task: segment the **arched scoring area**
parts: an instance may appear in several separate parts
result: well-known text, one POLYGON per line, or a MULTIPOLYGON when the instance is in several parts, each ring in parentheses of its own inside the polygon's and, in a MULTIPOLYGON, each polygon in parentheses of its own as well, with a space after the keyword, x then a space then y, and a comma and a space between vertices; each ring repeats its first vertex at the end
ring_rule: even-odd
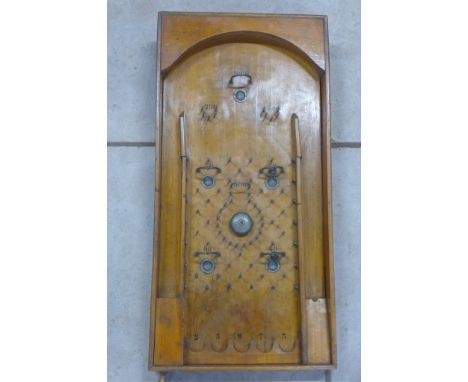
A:
POLYGON ((324 74, 324 70, 306 53, 296 45, 280 37, 268 33, 253 31, 238 31, 234 32, 223 33, 201 40, 187 49, 168 67, 162 69, 162 76, 163 78, 176 66, 187 58, 207 48, 222 44, 235 43, 250 43, 268 45, 281 48, 287 51, 301 59, 317 72, 320 77, 324 74))

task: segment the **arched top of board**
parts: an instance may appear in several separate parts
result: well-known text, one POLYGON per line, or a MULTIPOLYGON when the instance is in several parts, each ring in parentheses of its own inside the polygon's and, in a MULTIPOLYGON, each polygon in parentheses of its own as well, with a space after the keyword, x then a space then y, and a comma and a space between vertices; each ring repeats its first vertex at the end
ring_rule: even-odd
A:
POLYGON ((319 71, 326 71, 326 55, 327 21, 326 16, 250 14, 183 13, 170 12, 159 12, 160 44, 160 68, 162 72, 166 72, 176 63, 181 60, 187 55, 210 46, 228 42, 249 42, 266 43, 282 47, 296 52, 309 59, 319 71))

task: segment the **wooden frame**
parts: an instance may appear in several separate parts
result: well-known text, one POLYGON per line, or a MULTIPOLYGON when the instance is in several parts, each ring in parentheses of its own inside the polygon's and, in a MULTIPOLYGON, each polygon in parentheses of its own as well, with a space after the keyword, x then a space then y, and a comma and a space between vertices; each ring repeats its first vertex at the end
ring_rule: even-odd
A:
MULTIPOLYGON (((149 341, 149 369, 155 371, 184 370, 188 371, 255 370, 299 370, 330 369, 336 367, 335 298, 334 287, 332 217, 330 115, 329 100, 329 62, 327 16, 291 15, 195 13, 159 12, 158 17, 157 58, 156 71, 156 132, 156 175, 154 217, 154 239, 153 274, 151 292, 150 330, 149 341), (207 48, 224 42, 244 42, 263 43, 280 47, 293 52, 305 60, 316 69, 320 77, 320 100, 321 146, 323 239, 322 263, 324 279, 322 285, 306 292, 301 281, 301 294, 304 307, 301 319, 303 326, 312 325, 316 322, 307 321, 306 312, 326 311, 324 319, 328 334, 327 338, 316 337, 313 341, 324 341, 329 350, 329 356, 322 363, 320 354, 313 355, 317 361, 309 364, 279 365, 186 365, 181 354, 170 362, 179 363, 170 365, 155 365, 155 348, 158 344, 156 333, 157 321, 161 325, 160 315, 170 311, 177 312, 180 308, 177 298, 171 300, 158 297, 158 277, 160 253, 161 183, 163 104, 163 80, 171 69, 190 56, 207 48), (210 19, 209 27, 204 27, 207 18, 210 19)), ((169 322, 168 327, 174 335, 174 340, 183 348, 183 335, 173 328, 174 322, 169 322)), ((315 350, 307 343, 303 348, 303 352, 312 354, 315 350)))

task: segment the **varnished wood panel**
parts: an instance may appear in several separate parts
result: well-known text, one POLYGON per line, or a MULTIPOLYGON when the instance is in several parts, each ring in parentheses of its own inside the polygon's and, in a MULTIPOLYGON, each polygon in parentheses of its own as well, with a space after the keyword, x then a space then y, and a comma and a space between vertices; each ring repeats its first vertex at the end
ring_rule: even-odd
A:
MULTIPOLYGON (((159 277, 158 296, 165 297, 173 297, 180 296, 181 292, 180 271, 182 260, 179 255, 181 251, 181 222, 180 220, 181 198, 180 194, 182 189, 179 144, 180 137, 177 128, 177 118, 172 128, 168 123, 168 128, 163 129, 162 140, 162 148, 173 148, 169 150, 164 150, 161 160, 161 173, 160 175, 163 180, 160 190, 161 195, 160 214, 160 221, 164 223, 160 225, 159 238, 159 250, 161 255, 159 259, 159 277)), ((182 93, 182 89, 179 89, 180 93, 182 93)))
POLYGON ((170 67, 186 50, 202 41, 221 34, 240 31, 246 31, 263 33, 279 37, 299 47, 321 68, 325 69, 325 46, 323 36, 324 28, 323 17, 300 15, 295 15, 223 14, 208 13, 204 14, 176 13, 172 12, 168 13, 162 12, 160 21, 163 25, 161 60, 161 67, 163 71, 170 67))
POLYGON ((271 351, 265 352, 256 348, 256 343, 252 342, 249 350, 239 351, 231 341, 222 353, 216 352, 210 352, 209 354, 202 352, 188 352, 185 360, 187 365, 258 365, 299 364, 301 360, 300 352, 284 352, 277 344, 273 345, 271 351))
POLYGON ((307 299, 306 302, 307 326, 308 336, 308 363, 313 364, 323 364, 325 365, 330 363, 330 342, 328 320, 328 315, 326 301, 327 300, 322 298, 317 300, 307 299))
POLYGON ((158 101, 157 177, 155 199, 155 257, 153 277, 150 355, 150 368, 155 370, 213 368, 259 367, 312 369, 336 365, 332 242, 331 227, 331 183, 327 31, 325 17, 302 16, 162 13, 159 21, 158 101), (244 238, 233 238, 228 228, 229 218, 237 210, 245 211, 254 216, 254 231, 244 238), (248 73, 254 81, 247 89, 247 102, 234 102, 228 79, 236 72, 248 73), (268 190, 258 170, 273 163, 284 168, 279 190, 268 190), (265 272, 265 252, 272 248, 285 253, 280 272, 265 272), (207 165, 220 168, 214 188, 202 189, 199 168, 207 165), (216 259, 216 271, 209 275, 201 273, 200 262, 205 251, 221 254, 216 259), (175 330, 178 345, 168 353, 157 353, 175 330), (174 318, 170 324, 159 322, 164 306, 174 318), (248 184, 248 190, 237 189, 233 192, 232 186, 248 184), (298 130, 291 123, 293 114, 297 116, 298 130), (181 119, 185 128, 181 135, 181 119))
POLYGON ((182 315, 182 308, 180 300, 173 298, 158 298, 156 306, 156 337, 155 344, 156 350, 154 354, 154 363, 160 365, 182 365, 183 361, 182 315))
POLYGON ((158 372, 177 371, 195 372, 208 371, 292 371, 290 372, 299 371, 326 370, 334 369, 334 365, 320 365, 276 364, 259 364, 255 365, 195 365, 173 366, 154 366, 150 367, 150 370, 158 372))
MULTIPOLYGON (((241 347, 249 346, 260 337, 265 349, 275 341, 299 354, 299 312, 297 268, 297 249, 294 243, 297 239, 296 190, 294 183, 297 175, 294 163, 294 143, 291 133, 290 116, 296 110, 301 121, 304 146, 315 145, 315 158, 306 151, 305 159, 320 166, 320 89, 318 76, 299 59, 292 59, 289 53, 279 48, 253 44, 225 44, 207 49, 189 58, 169 74, 164 82, 164 124, 167 130, 163 136, 172 136, 172 143, 177 142, 179 114, 184 111, 186 122, 188 163, 188 251, 186 333, 189 349, 200 352, 200 347, 218 346, 223 350, 231 338, 239 335, 243 337, 241 347), (228 199, 230 184, 250 182, 250 193, 262 192, 263 196, 252 200, 252 204, 258 204, 258 210, 248 205, 242 206, 244 195, 240 192, 233 197, 236 207, 259 215, 265 220, 256 222, 264 225, 262 237, 259 233, 238 242, 240 246, 249 244, 249 248, 243 249, 228 245, 226 241, 236 239, 226 234, 221 240, 215 224, 221 224, 227 231, 227 223, 222 215, 218 223, 215 216, 228 199), (249 92, 250 102, 239 104, 232 100, 232 91, 224 88, 232 73, 232 66, 252 74, 255 82, 249 92), (278 249, 287 251, 289 263, 284 263, 282 273, 273 275, 263 271, 264 265, 258 255, 279 240, 278 249), (221 253, 217 268, 223 272, 206 277, 198 269, 198 260, 192 256, 197 251, 202 251, 206 243, 221 253), (258 177, 258 171, 272 160, 286 169, 282 187, 273 192, 263 187, 264 179, 258 177), (217 178, 217 188, 204 190, 195 169, 201 167, 208 159, 223 171, 217 178), (211 121, 201 120, 199 107, 206 104, 218 106, 216 117, 211 121), (274 122, 262 120, 261 113, 264 106, 269 112, 279 106, 280 114, 274 122), (284 73, 288 73, 288 88, 283 87, 284 73)), ((317 215, 315 225, 308 221, 304 241, 307 255, 321 259, 321 252, 310 233, 316 230, 321 235, 321 216, 317 215)), ((311 209, 321 203, 321 193, 305 193, 305 206, 311 206, 310 215, 318 214, 311 209)), ((318 170, 311 176, 320 188, 322 171, 318 170)), ((209 363, 213 352, 208 352, 205 357, 198 353, 197 359, 209 363)), ((172 164, 179 168, 176 152, 169 156, 172 164)), ((310 278, 314 280, 323 279, 323 268, 310 278)), ((226 353, 225 363, 237 362, 232 354, 226 353)), ((226 217, 235 211, 227 208, 226 217)), ((240 353, 238 363, 245 362, 240 353)), ((164 147, 171 145, 165 142, 164 147)))

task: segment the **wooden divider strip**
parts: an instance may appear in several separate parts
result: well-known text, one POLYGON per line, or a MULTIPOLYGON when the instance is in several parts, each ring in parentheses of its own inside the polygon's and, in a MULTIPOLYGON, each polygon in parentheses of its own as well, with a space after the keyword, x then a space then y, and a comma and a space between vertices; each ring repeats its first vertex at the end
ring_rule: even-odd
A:
POLYGON ((303 231, 302 203, 301 168, 301 144, 299 126, 299 117, 294 113, 291 118, 292 127, 295 140, 296 183, 297 197, 296 195, 297 213, 297 223, 298 245, 299 276, 300 294, 301 324, 301 332, 302 362, 307 364, 308 356, 307 311, 305 305, 305 264, 304 254, 303 231))
POLYGON ((186 149, 185 134, 185 114, 186 113, 182 112, 179 117, 180 139, 180 157, 182 161, 181 190, 181 209, 180 226, 181 224, 180 232, 181 236, 180 251, 180 279, 181 277, 180 286, 181 289, 178 295, 182 296, 184 295, 185 283, 185 252, 186 248, 185 237, 186 228, 185 230, 186 220, 186 201, 187 197, 186 193, 187 161, 186 149))

